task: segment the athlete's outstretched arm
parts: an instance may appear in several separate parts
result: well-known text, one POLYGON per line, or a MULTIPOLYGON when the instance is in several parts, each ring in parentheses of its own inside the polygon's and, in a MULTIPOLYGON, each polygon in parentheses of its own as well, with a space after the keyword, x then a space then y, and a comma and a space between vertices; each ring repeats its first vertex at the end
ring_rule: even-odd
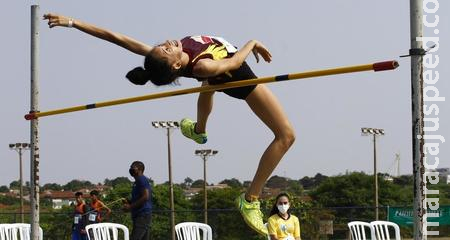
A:
POLYGON ((48 24, 50 28, 57 26, 69 27, 73 27, 88 34, 115 44, 120 46, 134 53, 145 56, 151 51, 153 47, 131 38, 125 35, 107 30, 79 20, 74 19, 64 16, 56 14, 49 13, 44 15, 44 19, 48 20, 48 24))
POLYGON ((105 218, 108 219, 109 219, 110 216, 112 211, 111 210, 111 209, 102 202, 100 202, 101 207, 106 210, 106 214, 105 218))
POLYGON ((214 60, 206 58, 199 60, 197 64, 194 66, 193 73, 196 77, 210 77, 219 75, 228 71, 238 69, 242 64, 250 53, 251 51, 255 56, 258 62, 259 60, 258 55, 261 55, 266 62, 271 62, 272 56, 266 47, 258 41, 252 40, 246 44, 230 58, 219 60, 214 60))

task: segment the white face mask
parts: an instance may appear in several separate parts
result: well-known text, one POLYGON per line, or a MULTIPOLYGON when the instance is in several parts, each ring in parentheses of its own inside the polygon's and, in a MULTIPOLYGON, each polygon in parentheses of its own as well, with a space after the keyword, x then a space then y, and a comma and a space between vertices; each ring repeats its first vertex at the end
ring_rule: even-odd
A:
POLYGON ((277 207, 280 213, 285 214, 288 210, 290 206, 289 205, 289 204, 284 205, 282 204, 278 205, 277 206, 277 207))

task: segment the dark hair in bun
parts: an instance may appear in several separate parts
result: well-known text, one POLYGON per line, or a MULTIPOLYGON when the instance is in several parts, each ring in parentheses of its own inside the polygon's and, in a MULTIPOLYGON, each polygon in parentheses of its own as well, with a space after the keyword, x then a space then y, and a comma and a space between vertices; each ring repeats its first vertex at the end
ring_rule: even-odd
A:
POLYGON ((134 84, 139 85, 145 85, 149 81, 158 86, 166 85, 174 82, 178 78, 180 70, 176 70, 172 68, 165 59, 160 58, 153 55, 153 49, 145 58, 144 65, 145 69, 141 67, 137 67, 127 73, 126 78, 134 84))

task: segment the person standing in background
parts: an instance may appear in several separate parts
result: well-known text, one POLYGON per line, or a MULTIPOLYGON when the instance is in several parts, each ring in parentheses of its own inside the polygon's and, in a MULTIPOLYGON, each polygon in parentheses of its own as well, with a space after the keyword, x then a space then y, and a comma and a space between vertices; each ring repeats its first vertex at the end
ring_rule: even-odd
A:
POLYGON ((88 216, 89 222, 90 223, 100 223, 109 218, 111 214, 111 209, 106 206, 100 199, 99 196, 99 192, 96 190, 92 190, 90 193, 91 198, 91 202, 90 204, 91 210, 88 216))
POLYGON ((131 196, 132 194, 131 200, 124 203, 124 209, 132 212, 131 213, 133 226, 131 234, 130 240, 146 240, 150 239, 150 234, 151 216, 152 206, 151 197, 152 191, 150 183, 148 178, 144 174, 145 166, 142 162, 138 161, 134 161, 131 165, 129 169, 129 173, 135 180, 133 186, 131 196))
POLYGON ((83 199, 83 193, 79 192, 75 193, 76 202, 74 215, 74 219, 72 227, 72 240, 87 240, 87 236, 85 228, 86 224, 87 226, 88 221, 86 213, 88 212, 88 207, 85 203, 83 199))

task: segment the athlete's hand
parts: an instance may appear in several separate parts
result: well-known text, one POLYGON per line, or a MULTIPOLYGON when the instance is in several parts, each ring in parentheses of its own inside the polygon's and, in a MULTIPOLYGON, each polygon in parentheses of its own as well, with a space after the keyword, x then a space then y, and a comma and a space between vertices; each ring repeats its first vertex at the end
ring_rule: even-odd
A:
POLYGON ((128 203, 124 203, 122 209, 127 212, 131 210, 131 205, 128 203))
POLYGON ((258 41, 254 40, 255 42, 255 44, 252 50, 252 52, 254 55, 258 64, 259 60, 259 55, 261 55, 266 62, 271 62, 272 56, 270 52, 268 50, 263 44, 258 41))
POLYGON ((65 16, 49 13, 47 15, 46 13, 43 17, 44 20, 48 20, 48 24, 50 28, 57 26, 69 27, 69 20, 70 22, 71 18, 65 16))

